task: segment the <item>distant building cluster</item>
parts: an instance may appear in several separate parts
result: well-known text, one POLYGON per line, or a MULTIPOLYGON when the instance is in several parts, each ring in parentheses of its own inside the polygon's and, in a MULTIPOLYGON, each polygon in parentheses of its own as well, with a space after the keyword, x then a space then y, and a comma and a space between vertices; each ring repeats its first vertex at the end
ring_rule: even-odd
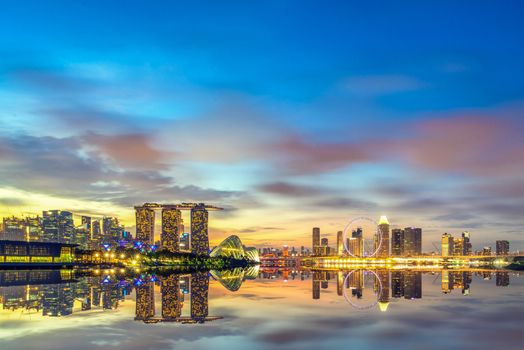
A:
POLYGON ((344 241, 344 234, 342 230, 337 232, 337 240, 335 248, 329 246, 328 238, 320 238, 320 228, 314 227, 312 233, 312 255, 316 256, 349 255, 356 257, 374 256, 380 258, 384 258, 392 256, 401 257, 417 256, 422 255, 422 228, 408 227, 404 229, 395 228, 391 230, 387 217, 381 215, 377 229, 373 236, 373 242, 372 247, 366 252, 365 245, 365 240, 362 227, 357 227, 350 232, 344 241))
MULTIPOLYGON (((441 254, 443 257, 456 256, 469 256, 473 255, 480 256, 493 256, 492 248, 489 245, 480 250, 473 251, 469 232, 465 231, 460 237, 453 237, 450 233, 445 233, 442 235, 441 246, 441 254)), ((496 240, 496 250, 495 254, 498 256, 505 256, 509 255, 509 241, 505 240, 496 240)))
MULTIPOLYGON (((392 257, 415 257, 425 255, 422 249, 422 228, 415 227, 395 228, 391 229, 390 224, 386 216, 381 216, 378 222, 367 219, 377 225, 372 237, 367 242, 362 227, 357 226, 348 232, 338 231, 336 235, 336 247, 330 247, 328 237, 321 237, 320 227, 312 228, 312 248, 310 256, 342 256, 347 255, 358 258, 367 257, 385 258, 392 257)), ((461 256, 493 256, 492 248, 488 246, 473 252, 470 234, 467 230, 458 237, 454 237, 447 232, 442 235, 440 248, 435 241, 434 246, 442 251, 433 254, 438 254, 444 257, 461 256)), ((497 240, 495 255, 500 256, 509 255, 509 242, 505 240, 497 240)))
POLYGON ((49 210, 42 212, 42 216, 19 217, 12 216, 3 218, 2 225, 0 232, 0 240, 34 242, 76 244, 79 248, 87 250, 96 250, 101 248, 104 244, 113 245, 123 241, 131 241, 132 237, 130 233, 126 231, 124 227, 116 217, 93 218, 89 216, 81 216, 79 225, 75 225, 74 216, 72 212, 60 210, 49 210))

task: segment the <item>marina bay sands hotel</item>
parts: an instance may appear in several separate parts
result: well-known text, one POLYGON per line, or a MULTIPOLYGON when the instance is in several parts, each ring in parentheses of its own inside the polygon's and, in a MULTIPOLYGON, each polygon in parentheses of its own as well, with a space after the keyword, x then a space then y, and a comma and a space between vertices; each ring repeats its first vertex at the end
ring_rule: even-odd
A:
POLYGON ((161 248, 173 252, 180 252, 180 236, 183 224, 181 210, 190 210, 190 251, 195 254, 200 255, 209 255, 208 220, 208 211, 224 210, 221 208, 201 203, 164 204, 150 203, 146 203, 141 206, 135 206, 136 218, 136 239, 145 244, 154 245, 155 221, 155 213, 161 211, 161 225, 162 229, 160 237, 160 244, 161 248))

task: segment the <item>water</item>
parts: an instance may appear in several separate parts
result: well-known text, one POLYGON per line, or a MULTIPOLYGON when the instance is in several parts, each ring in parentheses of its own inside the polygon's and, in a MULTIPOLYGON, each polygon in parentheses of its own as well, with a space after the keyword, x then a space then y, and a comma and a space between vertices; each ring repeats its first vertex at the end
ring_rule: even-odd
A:
POLYGON ((72 271, 0 271, 0 349, 255 349, 476 349, 521 349, 524 342, 524 308, 522 304, 524 275, 515 272, 493 271, 350 271, 322 271, 260 270, 253 268, 246 271, 205 272, 190 274, 130 274, 125 271, 100 271, 96 274, 83 274, 72 271))

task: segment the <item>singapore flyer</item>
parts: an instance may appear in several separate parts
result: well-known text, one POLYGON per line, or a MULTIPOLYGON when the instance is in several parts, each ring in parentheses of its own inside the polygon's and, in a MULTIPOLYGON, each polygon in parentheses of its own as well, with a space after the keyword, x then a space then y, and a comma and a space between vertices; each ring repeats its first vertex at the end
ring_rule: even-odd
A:
POLYGON ((351 256, 356 258, 367 257, 374 257, 379 251, 382 244, 382 234, 378 227, 378 223, 374 220, 368 217, 362 217, 364 216, 351 219, 346 226, 343 232, 343 244, 346 252, 351 256))

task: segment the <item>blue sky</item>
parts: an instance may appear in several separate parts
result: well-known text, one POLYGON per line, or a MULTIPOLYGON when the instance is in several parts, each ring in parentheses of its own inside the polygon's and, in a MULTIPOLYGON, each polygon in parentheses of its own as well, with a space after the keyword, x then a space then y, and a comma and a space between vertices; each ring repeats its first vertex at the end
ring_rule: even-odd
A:
POLYGON ((238 232, 244 241, 260 245, 275 244, 308 245, 311 226, 320 226, 325 234, 335 234, 352 216, 386 214, 395 226, 423 226, 425 249, 444 232, 471 231, 476 249, 499 238, 511 239, 514 248, 523 248, 521 214, 524 208, 522 175, 524 150, 523 94, 522 2, 419 1, 391 2, 314 1, 234 2, 194 1, 186 4, 174 1, 13 1, 1 3, 0 20, 0 214, 7 215, 61 207, 84 213, 119 215, 133 229, 133 205, 147 201, 170 202, 201 200, 225 206, 230 210, 213 216, 213 240, 238 232))

